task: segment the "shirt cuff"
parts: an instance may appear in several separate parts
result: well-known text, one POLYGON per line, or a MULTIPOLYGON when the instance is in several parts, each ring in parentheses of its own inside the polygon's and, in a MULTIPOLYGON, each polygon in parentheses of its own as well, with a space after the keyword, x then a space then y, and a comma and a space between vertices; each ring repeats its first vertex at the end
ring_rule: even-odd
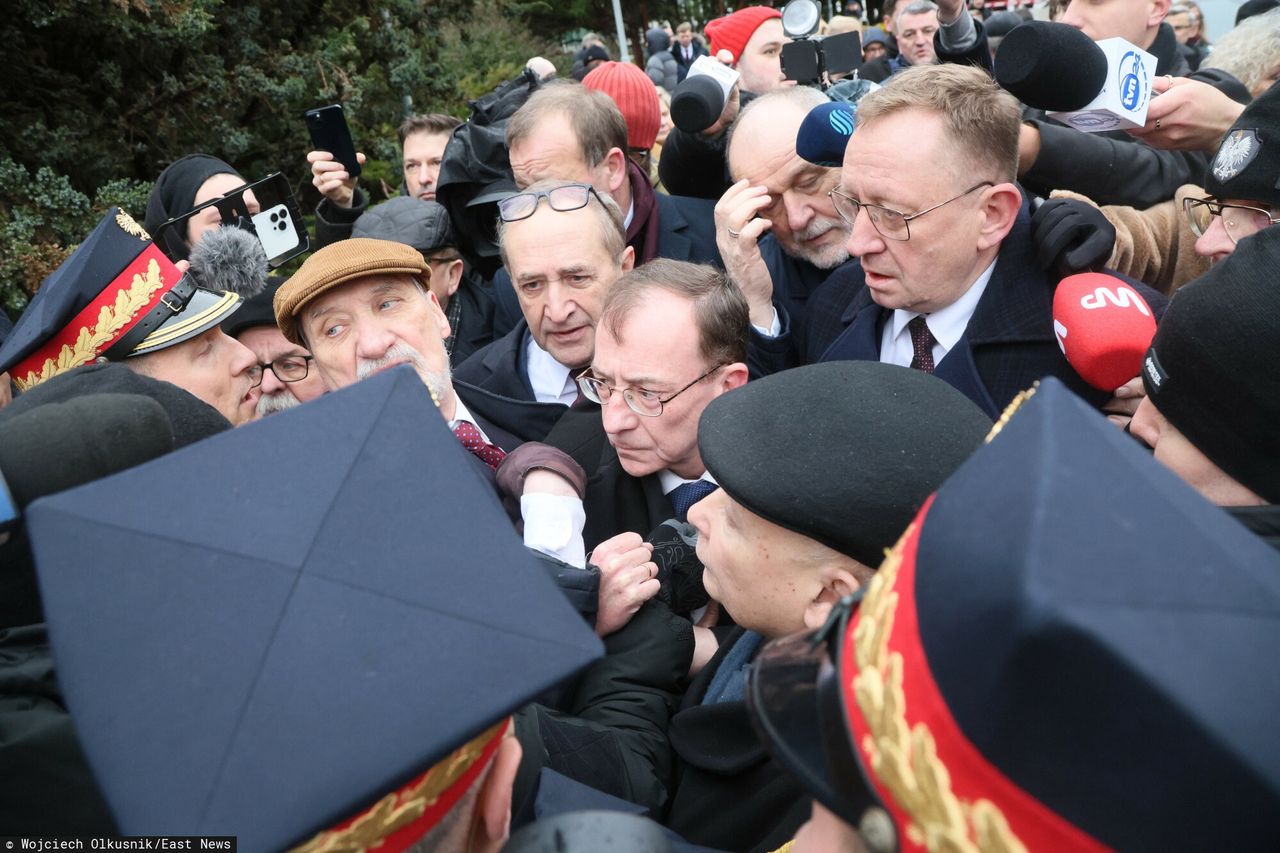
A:
POLYGON ((772 320, 770 326, 767 328, 753 324, 753 328, 762 336, 770 338, 776 338, 781 334, 782 328, 778 312, 775 306, 772 310, 772 320))
POLYGON ((582 534, 585 523, 585 513, 582 501, 575 497, 537 493, 523 495, 520 500, 521 513, 524 524, 524 544, 528 547, 561 560, 578 568, 586 568, 585 546, 582 534))

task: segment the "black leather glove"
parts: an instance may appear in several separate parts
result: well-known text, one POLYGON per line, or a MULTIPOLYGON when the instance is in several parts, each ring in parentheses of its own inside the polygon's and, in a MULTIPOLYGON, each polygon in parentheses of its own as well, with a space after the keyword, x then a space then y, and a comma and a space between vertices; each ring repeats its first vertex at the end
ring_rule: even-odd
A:
POLYGON ((702 582, 703 567, 696 553, 697 532, 690 524, 670 519, 657 527, 646 539, 653 547, 652 559, 658 568, 657 578, 662 586, 657 596, 677 614, 687 618, 691 612, 707 604, 709 599, 702 582))
POLYGON ((1044 270, 1060 278, 1077 273, 1102 270, 1113 252, 1116 234, 1115 228, 1099 209, 1087 203, 1072 199, 1048 199, 1033 214, 1031 228, 1039 263, 1044 270))

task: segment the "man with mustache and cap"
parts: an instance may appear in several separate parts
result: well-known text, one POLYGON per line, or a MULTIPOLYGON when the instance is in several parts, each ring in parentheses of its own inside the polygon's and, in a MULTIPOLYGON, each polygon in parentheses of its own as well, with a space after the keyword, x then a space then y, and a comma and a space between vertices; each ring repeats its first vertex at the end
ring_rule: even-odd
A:
POLYGON ((1048 378, 1025 405, 929 499, 867 586, 839 604, 821 629, 772 642, 759 654, 746 691, 752 722, 768 751, 814 799, 812 817, 796 836, 791 852, 922 850, 1273 850, 1280 833, 1280 748, 1273 732, 1280 682, 1265 675, 1280 634, 1280 557, 1156 464, 1055 379, 1048 378))
POLYGON ((445 342, 452 330, 435 294, 427 286, 431 271, 421 252, 406 244, 371 238, 351 238, 316 251, 276 293, 274 307, 278 327, 289 341, 311 351, 314 366, 329 391, 345 387, 397 364, 410 363, 431 393, 442 413, 465 446, 495 469, 507 453, 538 435, 529 435, 528 415, 537 404, 499 396, 453 379, 445 342))
POLYGON ((177 385, 219 411, 234 426, 254 418, 261 375, 252 352, 220 331, 218 324, 237 310, 243 299, 236 294, 206 290, 196 285, 192 277, 173 264, 127 214, 114 207, 69 258, 47 278, 0 349, 0 372, 8 371, 19 391, 25 391, 62 374, 98 361, 121 362, 137 373, 177 385))

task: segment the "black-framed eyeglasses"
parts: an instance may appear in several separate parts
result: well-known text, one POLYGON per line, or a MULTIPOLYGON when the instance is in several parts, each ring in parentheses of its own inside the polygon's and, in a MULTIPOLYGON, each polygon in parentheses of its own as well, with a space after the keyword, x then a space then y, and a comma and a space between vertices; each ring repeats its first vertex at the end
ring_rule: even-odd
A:
POLYGON ((576 379, 584 395, 590 400, 603 406, 607 404, 615 390, 620 390, 624 401, 633 412, 643 417, 659 417, 663 412, 664 406, 693 386, 726 365, 722 364, 713 367, 664 399, 656 392, 641 388, 632 388, 618 389, 601 379, 590 375, 588 370, 579 375, 576 379))
POLYGON ((865 208, 874 228, 884 238, 897 241, 906 241, 910 239, 909 222, 938 209, 981 188, 996 185, 991 181, 983 181, 952 197, 921 211, 911 214, 906 214, 878 205, 864 203, 842 192, 839 187, 833 188, 828 194, 836 211, 846 223, 853 226, 860 210, 865 208))
POLYGON ((1203 236, 1210 228, 1214 217, 1221 217, 1224 230, 1234 243, 1280 221, 1270 210, 1254 206, 1227 204, 1208 198, 1185 198, 1183 206, 1191 229, 1197 237, 1203 236))
POLYGON ((249 374, 254 384, 250 387, 259 387, 268 368, 279 380, 285 383, 297 382, 307 377, 309 370, 309 362, 313 359, 313 355, 290 355, 277 358, 269 363, 258 363, 250 368, 249 374))
POLYGON ((546 198, 549 206, 553 211, 568 212, 580 209, 587 205, 592 194, 599 198, 598 192, 590 184, 572 183, 563 185, 547 190, 521 192, 502 200, 497 203, 499 215, 503 222, 513 222, 528 218, 534 214, 541 199, 546 198))

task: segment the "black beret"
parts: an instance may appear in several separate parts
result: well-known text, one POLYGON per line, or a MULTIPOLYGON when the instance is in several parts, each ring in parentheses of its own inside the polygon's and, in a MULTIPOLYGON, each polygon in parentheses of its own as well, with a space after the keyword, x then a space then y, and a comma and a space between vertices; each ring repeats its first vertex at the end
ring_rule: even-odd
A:
POLYGON ((246 329, 261 326, 277 327, 273 304, 275 294, 285 281, 283 277, 269 276, 266 288, 245 301, 238 310, 221 324, 222 331, 229 336, 236 337, 246 329))
POLYGON ((1280 347, 1280 288, 1276 288, 1275 271, 1280 265, 1280 228, 1270 227, 1241 240, 1231 255, 1177 292, 1163 316, 1143 364, 1143 380, 1149 397, 1161 414, 1199 450, 1225 472, 1270 503, 1280 503, 1280 403, 1272 371, 1280 347))
POLYGON ((1223 139, 1206 172, 1204 187, 1209 194, 1219 199, 1239 199, 1256 201, 1280 207, 1280 88, 1274 86, 1247 106, 1223 139))
POLYGON ((699 425, 699 449, 705 465, 726 493, 747 509, 769 521, 813 539, 874 568, 904 530, 922 503, 982 442, 992 422, 974 403, 942 380, 916 370, 877 362, 832 362, 803 367, 760 379, 715 399, 705 410, 699 425))

